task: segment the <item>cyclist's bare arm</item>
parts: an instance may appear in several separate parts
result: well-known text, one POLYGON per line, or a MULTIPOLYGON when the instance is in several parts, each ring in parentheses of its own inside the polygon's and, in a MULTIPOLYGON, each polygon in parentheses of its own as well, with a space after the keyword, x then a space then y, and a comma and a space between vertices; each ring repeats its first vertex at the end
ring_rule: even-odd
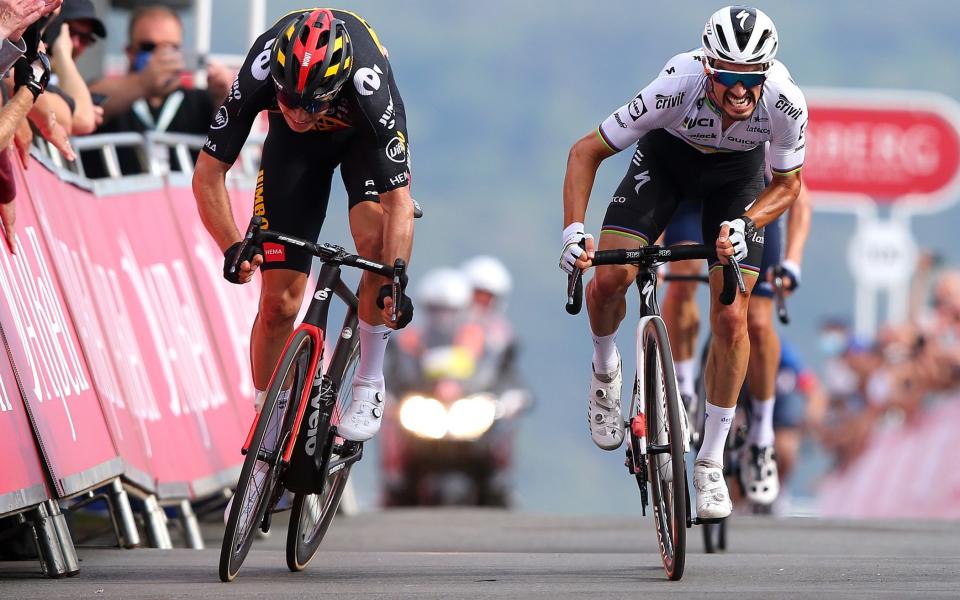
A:
POLYGON ((205 227, 222 251, 226 251, 231 245, 242 238, 233 218, 229 196, 225 183, 226 174, 231 166, 201 151, 195 168, 192 184, 199 214, 205 227))
MULTIPOLYGON (((583 223, 590 195, 600 163, 616 153, 603 142, 598 132, 594 130, 577 141, 572 147, 569 153, 563 188, 564 218, 564 227, 576 222, 583 223)), ((582 258, 577 260, 576 266, 581 269, 589 267, 590 263, 589 259, 582 258)), ((587 250, 588 254, 593 250, 588 246, 587 250)), ((588 240, 587 244, 593 244, 588 240)))
POLYGON ((796 199, 790 208, 787 220, 787 242, 784 255, 784 259, 792 262, 798 265, 802 264, 802 259, 805 246, 809 233, 812 216, 812 208, 807 187, 802 185, 796 199))
POLYGON ((763 227, 776 219, 794 203, 800 191, 801 185, 799 170, 788 174, 774 174, 773 180, 760 195, 756 202, 744 213, 752 220, 758 229, 763 227))
POLYGON ((411 254, 413 239, 413 224, 414 206, 409 186, 404 186, 390 191, 379 194, 380 203, 384 213, 383 238, 383 262, 390 264, 397 258, 401 258, 408 264, 411 254))

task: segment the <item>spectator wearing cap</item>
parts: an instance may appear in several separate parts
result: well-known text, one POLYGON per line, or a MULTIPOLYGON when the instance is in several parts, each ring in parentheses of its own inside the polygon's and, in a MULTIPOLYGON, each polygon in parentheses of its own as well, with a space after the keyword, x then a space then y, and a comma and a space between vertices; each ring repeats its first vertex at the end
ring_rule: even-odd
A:
MULTIPOLYGON (((131 15, 126 52, 130 67, 128 75, 105 79, 91 85, 91 91, 107 96, 103 105, 106 120, 97 132, 172 132, 205 134, 214 111, 229 89, 230 83, 229 75, 224 66, 208 64, 208 90, 186 89, 181 84, 181 75, 185 67, 182 52, 182 26, 178 15, 167 7, 156 5, 138 9, 131 15)), ((120 148, 118 152, 121 170, 125 174, 142 172, 141 164, 132 148, 120 148)), ((92 177, 106 175, 100 157, 94 152, 84 156, 85 172, 92 177)), ((172 150, 166 157, 173 170, 183 170, 172 150)))
POLYGON ((91 0, 64 0, 58 20, 52 24, 49 45, 51 49, 52 66, 54 75, 52 82, 72 101, 72 118, 71 135, 84 135, 94 132, 103 120, 103 109, 93 103, 90 91, 74 61, 98 38, 106 38, 106 29, 97 16, 91 0))

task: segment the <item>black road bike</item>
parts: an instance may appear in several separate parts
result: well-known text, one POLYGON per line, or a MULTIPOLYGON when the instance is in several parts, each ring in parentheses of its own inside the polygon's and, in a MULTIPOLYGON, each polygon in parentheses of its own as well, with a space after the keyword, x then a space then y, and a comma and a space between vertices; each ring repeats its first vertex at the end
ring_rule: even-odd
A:
POLYGON ((402 259, 390 266, 349 253, 340 246, 314 243, 261 228, 262 217, 253 217, 242 243, 260 245, 265 242, 293 245, 314 255, 322 261, 315 290, 303 321, 290 336, 270 381, 263 404, 252 426, 242 451, 246 456, 230 510, 222 545, 219 568, 220 579, 227 583, 235 578, 249 551, 257 528, 269 531, 272 515, 286 489, 294 492, 286 544, 286 563, 291 572, 302 570, 314 556, 336 512, 352 466, 362 457, 363 444, 346 440, 336 434, 341 415, 351 401, 353 375, 359 356, 357 296, 341 279, 341 266, 351 266, 393 279, 395 307, 405 266, 402 259), (336 298, 346 305, 346 315, 325 369, 323 359, 329 309, 336 298))
MULTIPOLYGON (((676 245, 667 247, 649 246, 636 249, 596 251, 593 265, 635 265, 639 267, 636 283, 640 296, 640 319, 637 330, 637 352, 636 373, 630 407, 625 424, 627 441, 625 465, 639 486, 642 515, 652 499, 659 550, 667 578, 678 581, 683 575, 686 550, 686 528, 707 521, 692 517, 684 456, 690 449, 689 427, 686 413, 679 396, 674 365, 666 329, 661 317, 657 296, 657 267, 664 262, 716 258, 716 247, 705 245, 676 245)), ((719 300, 725 304, 733 303, 737 290, 746 291, 738 263, 733 259, 724 269, 724 285, 719 300)), ((568 278, 567 313, 578 314, 582 306, 582 273, 578 270, 568 278)))

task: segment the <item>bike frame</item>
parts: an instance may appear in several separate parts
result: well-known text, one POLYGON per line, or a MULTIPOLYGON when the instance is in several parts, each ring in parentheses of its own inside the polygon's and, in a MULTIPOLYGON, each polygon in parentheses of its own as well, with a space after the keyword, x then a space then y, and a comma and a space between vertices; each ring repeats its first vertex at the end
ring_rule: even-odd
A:
MULTIPOLYGON (((351 339, 356 332, 357 320, 358 298, 341 279, 341 267, 324 263, 321 268, 317 279, 317 283, 304 319, 287 340, 283 352, 285 352, 297 332, 304 331, 310 336, 313 342, 313 348, 308 372, 313 374, 311 386, 304 386, 303 393, 298 401, 293 429, 289 438, 285 440, 281 460, 282 465, 289 464, 304 412, 311 398, 319 395, 322 382, 322 361, 329 310, 333 293, 347 305, 347 311, 337 345, 351 339)), ((257 413, 241 451, 244 455, 248 452, 260 415, 257 413)), ((277 375, 278 364, 271 377, 271 383, 277 375)))

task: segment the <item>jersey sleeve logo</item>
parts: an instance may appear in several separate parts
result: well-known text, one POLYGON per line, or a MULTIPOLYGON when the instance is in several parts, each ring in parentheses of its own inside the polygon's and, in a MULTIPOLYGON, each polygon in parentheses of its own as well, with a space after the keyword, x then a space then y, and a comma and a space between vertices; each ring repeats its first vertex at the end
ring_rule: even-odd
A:
POLYGON ((634 121, 636 121, 646 113, 647 109, 642 98, 642 94, 638 94, 630 103, 628 109, 629 114, 634 121))
POLYGON ((669 95, 656 94, 655 99, 656 99, 655 108, 658 110, 666 108, 672 108, 681 105, 686 91, 674 95, 668 96, 669 95))
POLYGON ((229 118, 228 110, 225 105, 221 105, 214 117, 213 121, 210 128, 214 130, 218 130, 223 128, 227 125, 229 118))
POLYGON ((372 69, 368 67, 364 67, 358 70, 355 74, 353 80, 357 92, 362 96, 370 96, 380 89, 381 85, 381 76, 383 73, 379 66, 375 64, 372 69))
POLYGON ((270 60, 271 48, 276 38, 272 38, 265 43, 263 51, 254 58, 251 65, 251 73, 254 78, 260 81, 266 80, 270 73, 270 60))
POLYGON ((796 120, 803 114, 803 109, 794 105, 788 98, 781 93, 778 98, 775 107, 786 115, 796 120))
POLYGON ((397 136, 393 137, 388 144, 385 150, 385 154, 390 161, 401 164, 406 162, 406 144, 403 138, 402 133, 398 132, 397 136))

